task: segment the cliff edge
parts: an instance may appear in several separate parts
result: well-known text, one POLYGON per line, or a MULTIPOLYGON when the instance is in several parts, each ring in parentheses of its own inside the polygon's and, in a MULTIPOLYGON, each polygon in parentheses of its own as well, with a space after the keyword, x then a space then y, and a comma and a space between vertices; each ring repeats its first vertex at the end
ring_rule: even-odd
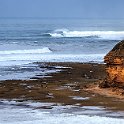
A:
POLYGON ((122 40, 122 41, 115 45, 115 47, 104 57, 104 61, 106 64, 106 71, 107 75, 105 81, 100 84, 100 87, 114 87, 123 88, 124 90, 124 40, 122 40))

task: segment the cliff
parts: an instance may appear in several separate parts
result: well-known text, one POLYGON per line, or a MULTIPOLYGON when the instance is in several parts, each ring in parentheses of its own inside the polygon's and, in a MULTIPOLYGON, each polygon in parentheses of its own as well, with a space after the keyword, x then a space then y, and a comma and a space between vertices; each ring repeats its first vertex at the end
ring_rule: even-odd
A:
POLYGON ((106 70, 107 76, 104 82, 100 84, 100 87, 115 87, 124 88, 124 40, 123 40, 116 45, 115 46, 104 58, 104 62, 106 63, 106 70))

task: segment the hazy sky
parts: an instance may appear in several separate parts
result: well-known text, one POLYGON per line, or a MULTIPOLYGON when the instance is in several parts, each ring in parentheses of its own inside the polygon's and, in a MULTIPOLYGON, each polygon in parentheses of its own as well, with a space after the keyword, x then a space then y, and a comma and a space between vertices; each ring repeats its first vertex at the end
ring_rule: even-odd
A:
POLYGON ((124 0, 0 0, 0 17, 64 17, 71 18, 69 17, 87 18, 124 18, 124 0))

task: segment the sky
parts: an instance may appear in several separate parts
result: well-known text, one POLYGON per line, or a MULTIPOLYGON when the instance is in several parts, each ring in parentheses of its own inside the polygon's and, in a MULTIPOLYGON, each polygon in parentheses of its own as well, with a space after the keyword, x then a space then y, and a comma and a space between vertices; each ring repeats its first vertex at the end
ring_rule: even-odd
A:
POLYGON ((71 18, 124 18, 124 13, 123 15, 124 9, 124 0, 0 0, 0 17, 43 17, 54 18, 58 17, 71 18))

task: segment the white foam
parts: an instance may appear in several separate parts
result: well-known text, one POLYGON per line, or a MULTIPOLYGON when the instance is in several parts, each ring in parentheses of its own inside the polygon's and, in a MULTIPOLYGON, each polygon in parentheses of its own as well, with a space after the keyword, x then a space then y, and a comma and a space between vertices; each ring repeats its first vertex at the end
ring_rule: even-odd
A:
MULTIPOLYGON (((106 124, 104 123, 109 124, 119 124, 124 123, 124 120, 122 119, 117 119, 111 118, 101 117, 95 116, 91 117, 83 115, 77 115, 77 116, 69 114, 62 114, 58 115, 48 116, 45 117, 46 114, 44 113, 41 114, 39 113, 42 119, 43 120, 39 119, 41 120, 28 121, 24 121, 23 124, 62 124, 62 123, 67 124, 106 124)), ((16 122, 18 123, 12 123, 15 124, 22 124, 21 122, 16 122)), ((10 124, 9 122, 8 124, 10 124)))
POLYGON ((57 29, 59 30, 55 30, 55 31, 49 34, 53 37, 94 37, 104 39, 116 40, 120 40, 124 39, 124 31, 72 31, 65 29, 57 29))
POLYGON ((30 63, 39 61, 40 62, 92 62, 90 61, 95 62, 102 62, 103 60, 103 58, 105 54, 74 54, 76 55, 72 54, 16 54, 18 55, 14 54, 12 54, 8 56, 2 56, 1 54, 0 59, 0 66, 17 65, 27 64, 30 63))
POLYGON ((41 49, 36 49, 22 50, 18 50, 4 51, 0 51, 0 54, 4 55, 9 54, 38 54, 47 53, 51 53, 53 51, 49 51, 51 50, 47 47, 45 47, 41 49))
POLYGON ((103 117, 96 116, 80 115, 64 113, 60 114, 52 114, 48 112, 43 111, 45 112, 34 110, 23 108, 13 108, 7 107, 9 108, 4 108, 0 110, 0 124, 63 124, 61 123, 66 124, 122 124, 124 123, 124 119, 115 118, 103 117))
MULTIPOLYGON (((78 113, 77 110, 74 109, 75 107, 70 105, 64 106, 59 105, 57 106, 56 107, 54 103, 41 103, 37 102, 37 103, 29 101, 23 102, 10 101, 2 100, 1 103, 4 103, 0 105, 0 124, 38 124, 63 124, 61 123, 68 124, 106 124, 120 124, 124 123, 123 115, 122 118, 121 118, 101 117, 106 115, 104 115, 104 113, 100 116, 92 115, 90 113, 94 111, 98 112, 98 110, 104 111, 104 109, 100 107, 91 106, 87 107, 88 106, 81 107, 84 109, 90 109, 89 114, 86 114, 86 115, 78 113), (54 108, 49 110, 41 109, 32 109, 32 107, 40 107, 42 106, 54 106, 54 108), (60 110, 70 110, 69 109, 73 110, 73 113, 71 110, 71 113, 69 112, 70 111, 66 112, 60 110), (21 107, 21 105, 27 105, 30 107, 25 108, 21 107), (60 112, 58 111, 62 111, 60 112)), ((118 114, 120 115, 120 116, 124 114, 122 113, 118 114)), ((85 110, 81 110, 83 111, 85 110)), ((115 115, 114 117, 116 117, 115 115)))

